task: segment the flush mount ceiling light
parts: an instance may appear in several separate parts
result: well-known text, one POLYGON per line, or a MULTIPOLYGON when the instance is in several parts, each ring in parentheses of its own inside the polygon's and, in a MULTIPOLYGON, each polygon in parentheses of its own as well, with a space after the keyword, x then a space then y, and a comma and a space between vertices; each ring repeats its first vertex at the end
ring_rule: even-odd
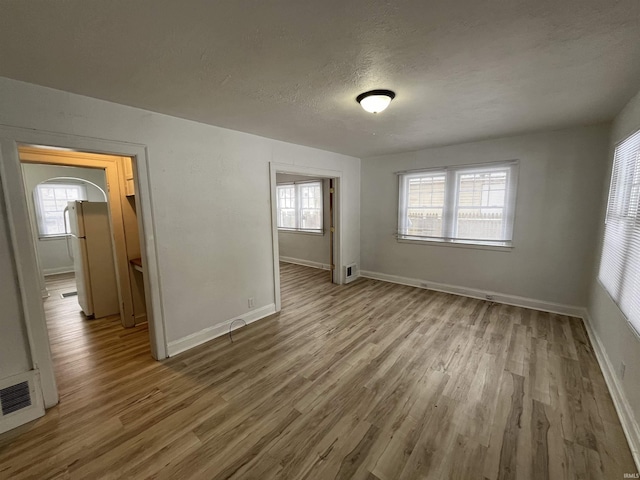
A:
POLYGON ((388 90, 382 90, 372 90, 358 95, 356 99, 365 111, 375 114, 381 112, 387 108, 391 101, 391 100, 395 98, 395 92, 388 90))

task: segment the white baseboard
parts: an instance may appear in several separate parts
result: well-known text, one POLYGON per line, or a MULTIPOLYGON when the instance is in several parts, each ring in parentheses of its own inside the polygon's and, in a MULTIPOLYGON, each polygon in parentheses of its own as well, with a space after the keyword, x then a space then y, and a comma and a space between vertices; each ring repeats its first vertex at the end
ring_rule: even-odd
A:
POLYGON ((61 274, 66 273, 70 273, 74 272, 74 267, 72 264, 71 266, 67 266, 51 268, 43 269, 43 274, 46 278, 46 276, 61 274))
MULTIPOLYGON (((207 328, 195 333, 174 341, 168 343, 168 356, 171 357, 223 335, 228 334, 230 324, 237 320, 243 320, 247 325, 261 319, 276 313, 275 305, 273 303, 254 310, 216 325, 207 328)), ((242 326, 239 322, 238 329, 242 326)))
POLYGON ((582 317, 584 308, 580 307, 561 304, 501 293, 439 283, 429 281, 369 271, 361 270, 358 276, 394 283, 448 293, 501 303, 505 304, 558 314, 578 317, 582 317))
POLYGON ((47 288, 43 288, 42 290, 41 288, 41 297, 44 299, 50 297, 50 294, 47 288))
POLYGON ((593 327, 592 319, 587 309, 583 309, 582 317, 591 342, 614 404, 637 468, 640 472, 640 429, 628 402, 615 370, 610 360, 608 355, 601 342, 599 337, 593 327))
POLYGON ((325 270, 329 270, 331 269, 329 264, 323 264, 319 262, 310 261, 308 260, 289 257, 280 256, 280 261, 287 263, 289 263, 306 266, 325 270))

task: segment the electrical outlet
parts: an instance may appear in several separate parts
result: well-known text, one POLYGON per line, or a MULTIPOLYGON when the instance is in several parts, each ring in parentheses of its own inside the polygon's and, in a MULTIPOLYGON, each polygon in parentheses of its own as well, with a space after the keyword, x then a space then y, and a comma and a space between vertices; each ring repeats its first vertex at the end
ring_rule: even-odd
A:
POLYGON ((250 308, 254 308, 255 306, 255 301, 253 297, 249 297, 251 298, 248 298, 248 307, 250 308))
POLYGON ((623 362, 621 362, 619 372, 620 380, 623 380, 625 375, 626 368, 626 364, 623 362))
POLYGON ((495 300, 494 299, 494 296, 492 295, 487 295, 485 296, 486 300, 491 301, 495 300))

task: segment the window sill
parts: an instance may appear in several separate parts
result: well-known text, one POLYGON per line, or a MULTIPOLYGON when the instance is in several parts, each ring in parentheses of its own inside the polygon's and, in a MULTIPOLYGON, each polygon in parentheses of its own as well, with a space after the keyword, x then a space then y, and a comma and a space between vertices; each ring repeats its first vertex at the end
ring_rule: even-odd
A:
POLYGON ((439 246, 461 248, 498 251, 506 252, 510 252, 515 248, 511 245, 500 245, 488 243, 474 243, 461 240, 453 241, 432 240, 422 239, 418 240, 418 239, 403 238, 397 237, 397 242, 400 243, 415 244, 435 246, 439 246))
POLYGON ((51 235, 43 236, 41 235, 38 237, 39 241, 44 241, 61 240, 65 240, 71 234, 63 234, 59 235, 51 235))
POLYGON ((294 230, 290 229, 286 229, 278 228, 278 232, 281 233, 287 233, 298 234, 307 235, 324 236, 324 231, 320 232, 314 231, 294 230))

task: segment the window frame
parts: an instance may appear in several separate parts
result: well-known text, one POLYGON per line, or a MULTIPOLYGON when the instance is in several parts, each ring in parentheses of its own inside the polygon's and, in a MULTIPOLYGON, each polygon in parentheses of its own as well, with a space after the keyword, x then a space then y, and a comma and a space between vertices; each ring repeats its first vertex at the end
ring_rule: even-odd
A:
POLYGON ((517 188, 519 165, 519 160, 505 161, 477 164, 449 166, 396 172, 398 179, 398 228, 396 237, 399 242, 425 244, 455 246, 468 246, 472 247, 513 250, 513 235, 517 193, 517 188), (504 213, 502 231, 502 240, 472 239, 459 237, 457 231, 458 226, 457 213, 460 208, 460 193, 459 188, 461 175, 506 170, 507 176, 505 187, 505 200, 502 209, 504 213), (413 178, 420 178, 428 176, 445 176, 442 213, 442 236, 424 236, 408 234, 407 218, 408 186, 409 180, 413 178))
POLYGON ((324 179, 310 180, 290 182, 285 182, 276 184, 276 216, 277 230, 283 232, 304 234, 313 235, 324 235, 324 179), (320 229, 305 228, 301 227, 302 223, 303 211, 309 208, 302 206, 302 196, 300 193, 301 188, 309 185, 318 185, 320 194, 319 203, 319 207, 320 229), (281 188, 294 186, 294 192, 295 204, 294 209, 295 227, 284 227, 280 226, 280 197, 279 193, 281 188))
MULTIPOLYGON (((39 239, 48 239, 63 238, 69 235, 69 233, 48 233, 47 230, 45 220, 45 207, 43 204, 44 199, 42 196, 41 189, 46 188, 62 189, 73 188, 79 189, 81 194, 77 200, 84 201, 88 199, 86 185, 81 183, 67 182, 43 182, 36 185, 33 192, 34 202, 34 208, 36 216, 36 221, 39 239)), ((63 219, 64 221, 64 208, 62 211, 63 219)), ((74 201, 66 199, 68 201, 74 201)))

